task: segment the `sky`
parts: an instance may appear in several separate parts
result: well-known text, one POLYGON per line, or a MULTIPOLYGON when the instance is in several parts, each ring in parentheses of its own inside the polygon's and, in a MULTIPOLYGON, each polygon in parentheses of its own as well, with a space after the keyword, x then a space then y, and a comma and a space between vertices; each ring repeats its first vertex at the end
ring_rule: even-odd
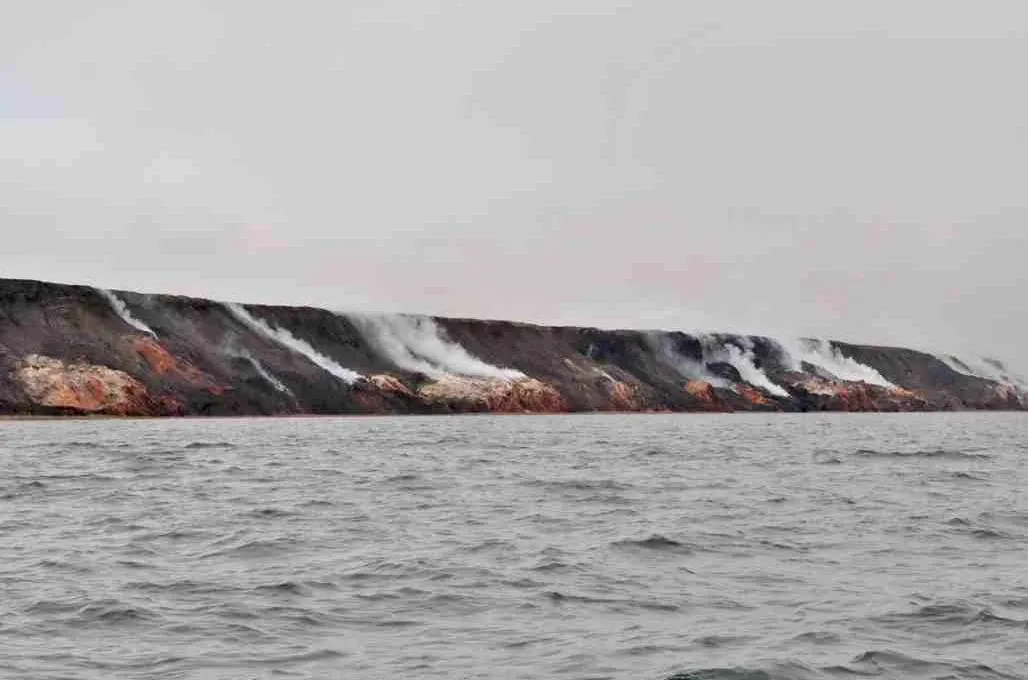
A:
POLYGON ((844 3, 819 0, 518 0, 261 3, 243 0, 36 1, 16 4, 0 25, 0 275, 255 302, 512 319, 535 322, 816 336, 1021 359, 1028 323, 1028 88, 1028 4, 1020 0, 870 0, 844 3))

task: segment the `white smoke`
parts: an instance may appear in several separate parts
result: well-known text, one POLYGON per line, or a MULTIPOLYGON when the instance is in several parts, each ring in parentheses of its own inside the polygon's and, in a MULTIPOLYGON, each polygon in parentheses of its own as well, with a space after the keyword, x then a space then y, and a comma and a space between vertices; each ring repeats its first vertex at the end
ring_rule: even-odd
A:
POLYGON ((703 350, 704 363, 723 362, 732 365, 738 372, 744 382, 763 389, 774 396, 788 397, 789 393, 785 389, 771 381, 764 371, 756 366, 752 340, 744 337, 735 338, 742 346, 729 342, 722 343, 718 338, 701 334, 700 338, 703 350))
POLYGON ((658 357, 676 370, 684 377, 690 380, 698 380, 706 382, 715 387, 734 390, 734 386, 731 382, 713 374, 708 370, 703 362, 697 361, 683 355, 676 350, 667 336, 662 335, 658 337, 651 336, 651 340, 655 342, 658 357))
POLYGON ((263 379, 271 385, 275 389, 280 392, 290 396, 294 396, 292 391, 280 380, 272 374, 255 358, 248 352, 244 350, 239 355, 248 361, 263 379))
POLYGON ((460 345, 444 339, 439 328, 431 318, 402 315, 354 314, 349 317, 371 344, 381 351, 392 363, 403 369, 437 378, 447 375, 514 380, 525 378, 525 374, 516 370, 494 366, 475 357, 460 345))
POLYGON ((845 355, 828 341, 820 339, 803 338, 779 343, 783 350, 784 357, 789 361, 791 370, 802 371, 802 363, 808 363, 821 369, 841 380, 853 382, 861 382, 882 387, 894 389, 896 386, 882 376, 880 372, 845 355))
POLYGON ((101 296, 105 298, 112 308, 123 321, 134 328, 155 338, 158 336, 148 325, 132 316, 125 303, 111 291, 97 288, 96 290, 101 296))
POLYGON ((981 359, 981 364, 985 370, 995 376, 997 380, 1005 381, 1009 384, 1024 387, 1028 387, 1028 383, 1022 375, 1014 372, 1002 362, 996 359, 986 357, 981 359))
POLYGON ((1011 371, 1000 362, 994 359, 982 358, 966 359, 944 354, 936 356, 953 370, 964 375, 975 377, 1002 383, 1024 389, 1028 387, 1028 382, 1021 376, 1011 371))
POLYGON ((721 350, 712 360, 724 361, 735 367, 744 381, 754 386, 762 388, 771 394, 781 397, 788 397, 789 393, 783 388, 772 382, 764 372, 756 366, 752 348, 748 347, 744 349, 730 343, 722 346, 721 350))
POLYGON ((250 314, 243 306, 233 303, 226 303, 225 307, 235 318, 256 332, 274 341, 303 356, 327 372, 349 385, 363 378, 360 374, 342 366, 330 358, 322 354, 312 347, 308 342, 296 337, 286 329, 272 326, 265 321, 250 314))

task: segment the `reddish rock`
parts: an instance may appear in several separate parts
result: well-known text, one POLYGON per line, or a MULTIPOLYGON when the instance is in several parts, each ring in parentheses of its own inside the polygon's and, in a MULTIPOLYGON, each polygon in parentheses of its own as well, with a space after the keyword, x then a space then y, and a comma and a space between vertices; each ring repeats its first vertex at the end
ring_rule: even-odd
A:
POLYGON ((708 382, 701 380, 691 380, 684 385, 685 392, 696 399, 699 403, 705 407, 704 410, 716 412, 727 412, 732 410, 730 406, 719 396, 713 385, 708 382))
POLYGON ((607 384, 610 400, 610 404, 613 410, 624 411, 634 411, 643 410, 647 407, 643 403, 638 390, 635 386, 622 381, 612 379, 607 384))
POLYGON ((795 373, 790 375, 789 385, 804 395, 808 409, 857 412, 872 411, 917 411, 926 409, 928 405, 922 396, 910 390, 897 387, 884 387, 861 382, 841 381, 795 373))
POLYGON ((159 403, 152 399, 144 385, 128 374, 108 367, 84 363, 69 364, 55 358, 38 355, 29 355, 22 359, 14 374, 32 403, 39 406, 85 413, 120 415, 154 415, 165 412, 159 403))
POLYGON ((190 385, 206 389, 212 394, 218 396, 224 393, 228 388, 218 384, 214 378, 200 370, 187 361, 178 359, 167 350, 154 338, 147 336, 132 336, 131 341, 132 347, 141 356, 152 371, 160 376, 175 378, 190 385))
POLYGON ((737 388, 738 392, 748 403, 759 406, 771 406, 773 403, 763 392, 747 384, 739 384, 737 388))
POLYGON ((310 345, 315 356, 241 322, 219 302, 178 296, 123 294, 127 306, 160 332, 160 340, 130 331, 124 319, 92 288, 35 282, 0 280, 0 409, 4 413, 104 413, 222 415, 297 413, 414 413, 464 411, 541 412, 574 411, 876 410, 1025 409, 1028 404, 1028 383, 1014 377, 996 380, 970 375, 929 354, 909 349, 833 343, 835 350, 875 371, 902 390, 840 380, 810 366, 791 371, 780 346, 769 338, 547 326, 471 319, 432 319, 450 343, 491 366, 513 366, 530 378, 512 381, 448 377, 435 380, 399 367, 348 315, 305 307, 250 306, 254 315, 310 345), (752 347, 754 362, 776 383, 789 387, 790 397, 777 397, 742 384, 738 370, 728 364, 704 363, 705 352, 727 345, 752 347), (352 384, 324 368, 319 355, 370 378, 352 384), (714 387, 691 376, 717 374, 733 387, 714 387), (275 386, 281 374, 289 389, 275 386))

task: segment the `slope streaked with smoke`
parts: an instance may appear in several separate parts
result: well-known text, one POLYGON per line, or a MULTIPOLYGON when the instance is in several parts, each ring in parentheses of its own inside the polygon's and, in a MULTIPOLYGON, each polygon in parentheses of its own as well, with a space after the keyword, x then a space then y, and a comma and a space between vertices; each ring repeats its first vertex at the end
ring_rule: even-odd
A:
POLYGON ((261 319, 254 316, 241 305, 234 303, 225 303, 225 307, 236 319, 256 332, 304 357, 327 372, 349 385, 363 378, 359 373, 342 366, 332 359, 319 352, 307 342, 295 336, 286 329, 273 326, 261 319))
POLYGON ((112 291, 105 289, 97 288, 96 291, 109 303, 112 308, 123 321, 137 330, 156 338, 157 334, 147 325, 132 315, 124 301, 117 297, 112 291))
POLYGON ((788 398, 789 394, 785 389, 771 381, 764 371, 756 365, 756 360, 753 350, 752 342, 746 337, 738 338, 740 345, 729 342, 723 343, 713 336, 700 336, 701 343, 703 348, 705 363, 723 362, 729 364, 735 368, 744 382, 762 389, 775 396, 788 398))
POLYGON ((261 377, 275 389, 282 393, 290 396, 294 396, 293 392, 280 380, 272 374, 255 358, 248 352, 244 350, 239 354, 242 358, 248 361, 261 377))
POLYGON ((683 355, 675 349, 671 341, 665 334, 651 333, 648 337, 655 350, 657 357, 666 364, 672 367, 681 375, 690 380, 697 380, 705 382, 715 387, 727 389, 734 389, 734 385, 730 381, 715 375, 709 371, 704 363, 683 355))
POLYGON ((1023 389, 1028 389, 1028 380, 1012 371, 1000 361, 988 358, 972 359, 959 358, 952 355, 941 354, 936 357, 948 366, 951 370, 964 375, 1007 384, 1023 389))
POLYGON ((522 372, 512 369, 493 366, 472 355, 460 345, 444 338, 441 330, 431 318, 405 315, 367 314, 352 314, 347 317, 352 321, 370 343, 399 368, 437 378, 448 375, 507 380, 517 380, 526 377, 522 372))
POLYGON ((793 371, 802 371, 803 362, 812 365, 843 381, 860 382, 892 389, 897 387, 885 378, 880 372, 845 355, 829 341, 809 338, 786 341, 778 341, 783 350, 784 358, 793 371))

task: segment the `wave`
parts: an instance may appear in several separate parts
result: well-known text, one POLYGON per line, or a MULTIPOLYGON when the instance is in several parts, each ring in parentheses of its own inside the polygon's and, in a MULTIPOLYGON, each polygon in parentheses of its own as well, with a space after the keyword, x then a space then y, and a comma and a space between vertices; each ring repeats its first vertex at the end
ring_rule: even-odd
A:
POLYGON ((230 587, 212 582, 205 582, 188 579, 182 579, 171 581, 162 582, 146 581, 134 581, 126 582, 125 588, 150 593, 208 594, 223 594, 242 590, 243 589, 230 587))
POLYGON ((265 519, 272 518, 280 518, 293 516, 296 513, 276 508, 272 508, 260 508, 246 513, 247 516, 265 519))
POLYGON ((985 459, 992 458, 992 455, 974 451, 951 450, 945 449, 902 451, 889 450, 859 449, 855 452, 855 456, 890 458, 925 458, 948 459, 985 459))
POLYGON ((252 590, 257 592, 265 592, 278 594, 297 595, 302 595, 308 593, 309 589, 300 583, 293 581, 286 581, 275 584, 258 586, 252 590))
POLYGON ((836 670, 861 675, 870 675, 890 677, 927 677, 972 678, 983 680, 1018 680, 1017 676, 1011 675, 993 668, 983 663, 961 663, 938 660, 928 660, 892 650, 869 650, 853 659, 850 665, 826 670, 836 670))
POLYGON ((669 538, 661 534, 653 534, 645 539, 633 540, 629 539, 612 542, 612 545, 616 547, 631 548, 640 548, 649 550, 679 552, 691 553, 692 551, 686 544, 669 538))
POLYGON ((141 621, 159 619, 157 612, 146 608, 128 606, 116 601, 106 601, 87 604, 77 610, 75 618, 67 623, 73 625, 91 626, 99 624, 108 625, 138 625, 141 621))
POLYGON ((666 604, 640 600, 571 595, 565 594, 558 591, 549 591, 544 594, 551 601, 557 603, 575 603, 625 606, 658 611, 673 612, 681 610, 678 605, 666 604))
POLYGON ((986 527, 981 527, 970 530, 970 533, 973 537, 986 540, 991 540, 995 539, 1002 540, 1012 540, 1014 537, 1009 534, 999 530, 986 527))
POLYGON ((833 645, 842 642, 842 637, 837 634, 826 631, 817 630, 819 631, 808 631, 794 636, 791 640, 821 645, 833 645))
POLYGON ((449 375, 507 380, 518 380, 526 377, 524 373, 513 369, 494 366, 470 354, 464 347, 445 338, 442 331, 432 318, 426 317, 401 315, 351 314, 348 318, 353 322, 369 342, 394 364, 403 369, 436 378, 449 375))
POLYGON ((631 485, 623 483, 613 479, 598 479, 592 480, 588 479, 566 480, 545 480, 533 479, 526 482, 527 486, 538 486, 551 489, 561 490, 584 491, 622 491, 632 489, 631 485))
POLYGON ((773 676, 766 671, 737 668, 711 668, 679 672, 667 677, 666 680, 772 680, 773 676))
POLYGON ((898 615, 894 618, 902 618, 929 621, 938 624, 952 624, 962 626, 974 624, 985 623, 1021 628, 1027 626, 1028 622, 998 615, 991 608, 967 602, 941 602, 922 606, 913 611, 898 615))
POLYGON ((557 559, 546 559, 528 569, 531 571, 544 573, 553 572, 580 571, 583 569, 582 565, 571 564, 557 559))
POLYGON ((852 677, 913 678, 974 678, 978 680, 1018 680, 1018 676, 1001 671, 983 663, 930 660, 891 650, 869 650, 853 658, 849 664, 817 668, 795 661, 770 664, 767 669, 718 667, 681 671, 665 677, 665 680, 812 680, 826 678, 852 677))
POLYGON ((84 574, 89 573, 93 570, 89 566, 77 564, 64 560, 48 559, 42 559, 34 564, 33 567, 42 569, 51 570, 64 571, 73 573, 84 574))
POLYGON ((296 546, 298 540, 287 537, 286 538, 262 540, 252 540, 239 545, 219 549, 199 555, 197 559, 210 559, 222 557, 260 558, 276 556, 287 552, 296 546))
POLYGON ((231 449, 236 448, 236 445, 230 442, 216 442, 194 441, 186 444, 181 448, 188 450, 219 449, 231 449))
POLYGON ((226 309, 239 321, 257 333, 281 345, 302 356, 348 385, 353 384, 364 377, 360 374, 342 366, 334 360, 319 352, 310 344, 306 341, 298 338, 286 329, 271 325, 262 319, 255 317, 241 305, 234 303, 225 303, 226 309))

